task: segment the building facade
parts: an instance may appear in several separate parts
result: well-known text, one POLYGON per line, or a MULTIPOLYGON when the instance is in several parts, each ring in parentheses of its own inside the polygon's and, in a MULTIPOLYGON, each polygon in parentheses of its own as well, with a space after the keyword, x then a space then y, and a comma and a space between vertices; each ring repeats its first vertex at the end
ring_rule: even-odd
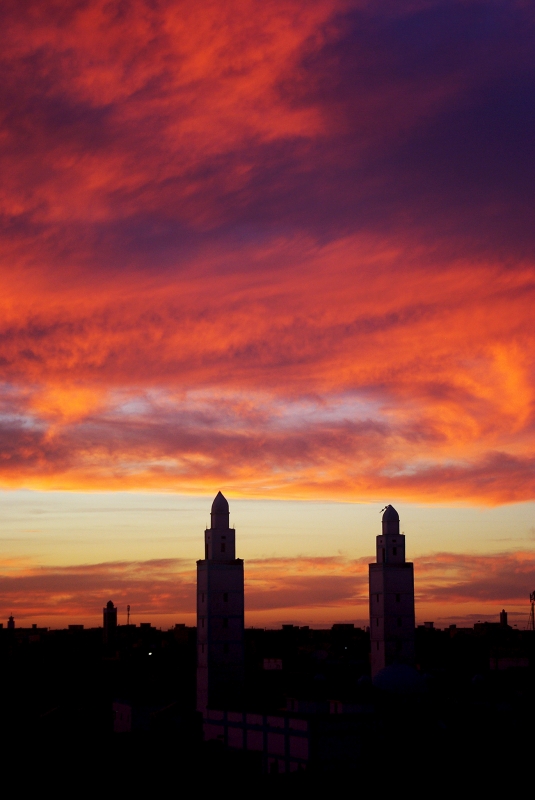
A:
POLYGON ((206 715, 208 708, 237 709, 241 707, 244 676, 244 583, 243 560, 235 558, 235 530, 229 527, 229 504, 220 491, 213 502, 211 510, 211 527, 205 531, 205 559, 197 561, 197 710, 206 715))
POLYGON ((260 756, 263 771, 269 773, 275 772, 279 773, 305 771, 311 769, 317 773, 326 772, 332 775, 342 770, 362 769, 364 749, 373 736, 373 719, 370 713, 329 713, 328 708, 322 713, 307 713, 280 711, 274 714, 222 711, 209 709, 203 723, 205 741, 216 740, 233 749, 245 751, 260 756))
POLYGON ((376 562, 369 565, 370 638, 371 642, 371 667, 372 677, 385 667, 395 663, 400 663, 412 665, 414 661, 415 614, 414 607, 414 581, 413 564, 405 561, 405 536, 400 534, 399 515, 390 504, 384 511, 382 519, 382 533, 376 538, 376 562))

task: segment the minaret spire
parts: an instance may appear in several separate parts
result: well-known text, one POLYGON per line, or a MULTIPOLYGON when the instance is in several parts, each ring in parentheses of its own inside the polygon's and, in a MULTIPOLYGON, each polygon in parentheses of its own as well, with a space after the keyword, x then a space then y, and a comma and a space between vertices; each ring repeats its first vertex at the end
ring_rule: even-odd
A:
POLYGON ((197 709, 205 716, 208 709, 235 709, 240 707, 243 684, 244 658, 244 584, 243 561, 236 558, 235 545, 235 530, 229 527, 229 505, 222 493, 218 492, 211 506, 211 527, 205 530, 205 558, 197 562, 197 709))
POLYGON ((219 490, 212 504, 211 511, 211 529, 217 529, 221 528, 228 529, 229 527, 229 506, 228 502, 222 493, 219 490))
POLYGON ((371 642, 371 658, 372 676, 386 666, 397 662, 411 664, 414 659, 414 632, 415 626, 414 603, 414 587, 413 564, 405 561, 405 536, 400 533, 400 522, 398 513, 392 505, 387 505, 383 511, 382 522, 382 534, 376 537, 377 562, 369 565, 370 636, 371 642))

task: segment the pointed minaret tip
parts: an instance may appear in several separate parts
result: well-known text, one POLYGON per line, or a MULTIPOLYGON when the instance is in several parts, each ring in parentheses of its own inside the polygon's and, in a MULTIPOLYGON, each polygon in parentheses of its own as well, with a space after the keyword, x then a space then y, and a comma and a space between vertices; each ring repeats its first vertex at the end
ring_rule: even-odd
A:
POLYGON ((221 492, 219 491, 212 504, 211 511, 211 529, 220 528, 229 529, 229 506, 228 502, 221 492))
POLYGON ((211 506, 212 513, 229 512, 229 506, 228 502, 222 493, 219 490, 211 506))

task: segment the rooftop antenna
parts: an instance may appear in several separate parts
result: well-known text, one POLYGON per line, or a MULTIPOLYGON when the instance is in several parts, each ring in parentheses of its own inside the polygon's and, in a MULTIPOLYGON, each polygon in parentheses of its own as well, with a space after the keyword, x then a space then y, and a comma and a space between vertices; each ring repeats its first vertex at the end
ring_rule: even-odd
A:
POLYGON ((130 623, 130 606, 128 603, 127 608, 127 627, 130 623))
POLYGON ((530 593, 530 603, 531 605, 528 626, 528 630, 535 631, 535 591, 530 593))

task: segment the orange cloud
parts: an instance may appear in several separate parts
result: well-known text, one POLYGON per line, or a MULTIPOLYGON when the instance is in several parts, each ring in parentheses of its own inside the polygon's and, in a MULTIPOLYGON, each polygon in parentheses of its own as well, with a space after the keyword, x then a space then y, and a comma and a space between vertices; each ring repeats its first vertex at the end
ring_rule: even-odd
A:
POLYGON ((300 288, 301 263, 291 268, 292 247, 279 250, 290 266, 273 284, 271 256, 264 258, 261 276, 246 276, 192 275, 153 289, 131 283, 128 304, 120 296, 120 285, 106 284, 106 296, 92 289, 71 308, 64 307, 5 326, 0 351, 6 377, 3 461, 0 470, 4 485, 56 486, 70 488, 149 487, 199 492, 225 485, 240 494, 281 496, 362 497, 394 496, 494 503, 529 499, 533 494, 533 422, 532 351, 517 344, 531 342, 532 277, 528 269, 510 276, 488 266, 465 275, 462 267, 443 265, 440 274, 425 281, 425 257, 397 282, 395 294, 386 293, 398 258, 356 240, 306 253, 315 280, 300 288), (500 311, 507 302, 508 317, 500 311))
MULTIPOLYGON (((111 597, 124 617, 128 603, 136 620, 150 618, 154 624, 166 625, 181 620, 195 625, 195 564, 179 559, 161 559, 141 562, 122 562, 42 568, 28 563, 3 565, 0 580, 0 605, 5 616, 12 612, 21 624, 28 624, 33 617, 53 626, 64 626, 72 619, 84 620, 88 624, 100 624, 101 609, 111 597)), ((303 624, 330 625, 339 620, 368 624, 368 563, 372 558, 351 560, 341 557, 251 559, 246 564, 246 625, 276 626, 285 621, 303 624)), ((415 560, 416 606, 418 623, 432 617, 440 627, 455 622, 470 624, 479 619, 494 619, 504 605, 509 611, 511 619, 524 628, 526 624, 535 558, 532 552, 509 552, 488 556, 475 556, 453 553, 432 554, 415 560)))
POLYGON ((102 606, 112 597, 122 612, 126 612, 126 603, 131 603, 137 615, 179 613, 185 610, 190 613, 194 605, 194 577, 189 564, 185 565, 176 559, 168 559, 143 562, 118 562, 90 565, 45 568, 34 565, 27 565, 16 571, 2 569, 0 594, 2 608, 20 618, 34 617, 50 620, 55 627, 65 624, 67 619, 81 617, 98 625, 102 606))
MULTIPOLYGON (((24 89, 18 100, 19 108, 34 94, 36 78, 40 85, 40 99, 33 112, 34 120, 45 135, 36 151, 15 162, 6 172, 2 204, 8 214, 28 212, 41 221, 65 223, 66 219, 99 221, 151 209, 180 198, 182 215, 202 226, 207 220, 206 198, 198 196, 212 182, 202 175, 206 161, 236 150, 252 140, 258 143, 293 137, 308 139, 322 133, 324 121, 314 104, 288 102, 278 85, 295 70, 304 48, 312 52, 329 38, 325 23, 345 5, 337 0, 315 0, 304 6, 285 0, 259 5, 251 0, 234 0, 224 6, 207 0, 193 6, 185 2, 152 4, 138 0, 126 9, 104 0, 95 0, 84 6, 74 3, 49 4, 46 9, 34 2, 25 15, 13 7, 7 18, 6 44, 3 57, 24 89), (76 119, 56 136, 46 125, 53 104, 68 116, 73 109, 76 119), (45 170, 40 160, 44 148, 48 157, 45 170), (30 170, 33 174, 31 189, 27 184, 30 170), (120 211, 115 198, 121 194, 120 211)), ((238 190, 249 182, 254 165, 244 160, 225 172, 224 185, 227 190, 238 190)), ((31 130, 22 123, 7 133, 7 148, 17 149, 17 134, 31 137, 31 130)))
POLYGON ((0 250, 0 481, 1 485, 87 489, 144 488, 203 493, 222 486, 244 496, 382 498, 493 504, 534 498, 534 293, 531 151, 532 10, 518 3, 508 14, 493 4, 459 3, 445 21, 440 3, 404 6, 331 0, 213 3, 91 3, 7 4, 3 11, 4 121, 0 150, 2 172, 0 250))

